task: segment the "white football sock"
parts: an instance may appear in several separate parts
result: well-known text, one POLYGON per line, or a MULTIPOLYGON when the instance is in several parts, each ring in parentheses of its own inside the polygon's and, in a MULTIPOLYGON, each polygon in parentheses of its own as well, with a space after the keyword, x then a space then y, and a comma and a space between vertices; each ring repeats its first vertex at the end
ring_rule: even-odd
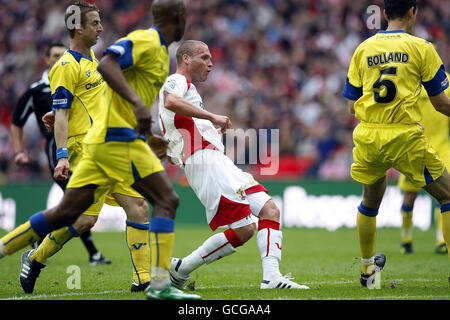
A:
POLYGON ((231 245, 229 241, 226 237, 224 233, 219 233, 212 236, 206 240, 203 244, 190 254, 186 257, 182 259, 182 262, 178 271, 183 275, 189 275, 193 271, 205 263, 208 264, 213 262, 221 258, 229 255, 235 252, 235 248, 231 245))
POLYGON ((258 246, 261 256, 263 272, 263 280, 269 280, 277 278, 282 275, 279 270, 279 261, 281 261, 282 235, 281 231, 270 228, 263 228, 258 231, 257 238, 257 242, 258 246))

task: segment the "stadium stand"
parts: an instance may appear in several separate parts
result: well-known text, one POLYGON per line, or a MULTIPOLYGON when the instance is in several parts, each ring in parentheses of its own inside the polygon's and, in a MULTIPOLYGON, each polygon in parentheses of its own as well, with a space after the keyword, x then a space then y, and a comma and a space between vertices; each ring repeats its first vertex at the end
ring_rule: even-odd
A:
MULTIPOLYGON (((189 13, 184 39, 198 39, 209 44, 215 66, 207 82, 200 88, 206 106, 214 112, 230 115, 235 128, 279 129, 280 169, 276 178, 293 178, 348 179, 352 146, 351 134, 356 122, 347 109, 346 102, 340 95, 346 78, 346 71, 352 54, 357 44, 377 31, 367 29, 365 7, 378 1, 328 0, 208 0, 188 0, 187 4, 189 13)), ((44 67, 42 59, 47 44, 56 41, 68 42, 64 35, 64 9, 71 1, 52 0, 34 1, 18 0, 14 1, 0 0, 0 184, 12 181, 24 181, 49 176, 43 141, 32 123, 26 127, 26 143, 33 162, 27 169, 19 168, 12 163, 13 151, 9 136, 10 117, 18 98, 29 84, 39 79, 44 67)), ((149 2, 134 0, 121 1, 97 0, 96 4, 102 9, 102 21, 105 31, 95 49, 97 56, 115 39, 140 26, 141 21, 149 21, 149 2)), ((419 16, 415 32, 418 36, 433 41, 446 66, 450 71, 450 9, 446 1, 427 0, 423 6, 425 11, 419 16)), ((166 163, 169 174, 176 178, 179 170, 166 163)))

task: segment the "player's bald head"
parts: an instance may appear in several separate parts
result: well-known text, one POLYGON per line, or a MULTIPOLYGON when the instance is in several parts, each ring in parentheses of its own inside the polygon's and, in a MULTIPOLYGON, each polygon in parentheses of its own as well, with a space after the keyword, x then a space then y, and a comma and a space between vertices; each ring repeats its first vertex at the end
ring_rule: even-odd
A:
POLYGON ((176 61, 178 66, 181 65, 182 59, 184 54, 185 55, 186 54, 191 57, 196 53, 200 46, 207 46, 204 42, 196 40, 187 40, 183 42, 182 42, 178 48, 176 52, 176 61))
POLYGON ((152 13, 153 21, 155 25, 164 25, 168 23, 172 22, 177 15, 186 13, 186 6, 183 0, 155 0, 152 5, 152 13))

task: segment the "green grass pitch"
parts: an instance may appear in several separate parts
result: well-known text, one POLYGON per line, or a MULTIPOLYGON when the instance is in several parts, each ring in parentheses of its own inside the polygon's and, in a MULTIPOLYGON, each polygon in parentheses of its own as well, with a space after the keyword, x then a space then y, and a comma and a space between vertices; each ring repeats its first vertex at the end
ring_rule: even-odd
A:
MULTIPOLYGON (((236 253, 209 265, 204 265, 191 275, 191 280, 196 282, 190 286, 205 300, 417 300, 450 300, 450 265, 448 256, 434 254, 434 231, 431 227, 426 233, 414 228, 414 255, 405 256, 400 254, 399 245, 400 239, 399 230, 394 228, 380 228, 377 232, 377 252, 384 252, 387 257, 387 262, 382 274, 382 285, 380 290, 368 290, 359 284, 360 263, 356 229, 343 228, 333 232, 322 229, 283 228, 283 254, 280 268, 283 274, 290 272, 297 282, 308 285, 311 290, 260 290, 259 286, 262 276, 261 265, 255 237, 238 249, 236 253)), ((80 240, 74 239, 67 243, 63 250, 50 259, 38 280, 33 294, 27 295, 22 292, 18 280, 21 253, 28 248, 0 260, 0 299, 65 300, 145 300, 144 293, 130 293, 132 275, 130 257, 125 240, 125 234, 120 232, 93 233, 95 243, 105 256, 113 260, 111 265, 89 266, 87 253, 80 240), (71 265, 78 266, 80 271, 80 288, 68 288, 68 281, 72 273, 67 272, 71 265)), ((213 234, 207 226, 192 226, 179 224, 176 229, 174 256, 183 257, 199 246, 207 238, 213 234)), ((6 233, 0 230, 0 236, 6 233)))

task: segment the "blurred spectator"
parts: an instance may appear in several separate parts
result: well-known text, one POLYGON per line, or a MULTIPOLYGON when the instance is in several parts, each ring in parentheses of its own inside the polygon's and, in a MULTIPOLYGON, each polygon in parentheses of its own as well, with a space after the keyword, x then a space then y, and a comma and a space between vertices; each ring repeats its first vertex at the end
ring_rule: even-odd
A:
MULTIPOLYGON (((206 107, 214 112, 230 115, 235 129, 279 129, 280 177, 309 177, 327 179, 348 179, 352 146, 351 133, 357 122, 347 109, 346 101, 340 97, 349 63, 356 45, 378 31, 366 29, 367 6, 374 4, 382 5, 383 1, 321 0, 189 0, 187 27, 184 39, 202 40, 208 44, 213 57, 214 66, 208 80, 199 87, 206 107)), ((29 150, 33 150, 33 165, 19 173, 11 161, 12 153, 8 132, 11 113, 19 97, 29 84, 37 79, 43 71, 44 64, 41 58, 47 45, 55 41, 68 42, 63 22, 64 10, 72 1, 62 0, 0 0, 0 182, 26 179, 48 173, 42 163, 42 148, 35 125, 27 126, 29 150)), ((109 44, 132 29, 151 26, 150 1, 128 0, 95 0, 100 9, 104 28, 101 39, 94 49, 98 58, 109 44)), ((415 34, 432 41, 443 59, 446 69, 450 71, 450 1, 425 0, 420 3, 415 34)), ((169 172, 175 177, 180 173, 171 166, 169 172)), ((175 43, 169 50, 173 59, 176 48, 175 43)), ((235 151, 227 150, 227 154, 237 156, 235 151)), ((382 18, 382 29, 387 26, 382 18)), ((268 135, 267 142, 274 143, 268 135)), ((176 69, 173 60, 171 70, 176 69)))

